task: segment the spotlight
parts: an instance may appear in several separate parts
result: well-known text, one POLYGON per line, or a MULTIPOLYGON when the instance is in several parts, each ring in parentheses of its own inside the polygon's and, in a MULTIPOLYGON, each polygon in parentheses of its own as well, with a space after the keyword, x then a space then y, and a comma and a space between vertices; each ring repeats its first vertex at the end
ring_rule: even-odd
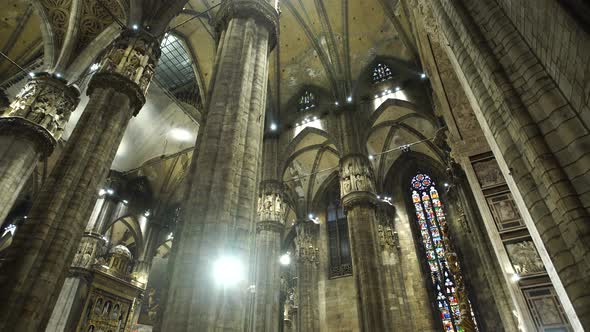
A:
POLYGON ((146 217, 149 217, 151 214, 150 210, 146 210, 143 215, 146 217))
POLYGON ((376 197, 379 199, 381 199, 381 196, 379 195, 376 197))
POLYGON ((449 187, 449 184, 445 182, 443 185, 445 186, 443 187, 449 187))
POLYGON ((318 117, 316 116, 314 117, 313 118, 314 121, 318 120, 318 117))
POLYGON ((129 203, 128 200, 123 200, 123 202, 122 200, 123 204, 127 205, 129 203))
POLYGON ((347 102, 350 102, 348 103, 352 102, 352 96, 348 96, 347 98, 347 102))
POLYGON ((279 261, 281 265, 286 266, 290 265, 291 261, 291 258, 289 253, 284 253, 286 254, 281 255, 279 261))
POLYGON ((374 97, 375 99, 379 98, 379 95, 375 95, 374 97))
POLYGON ((97 63, 95 63, 91 65, 90 70, 93 72, 99 69, 99 64, 97 63))
POLYGON ((139 28, 139 26, 137 24, 133 24, 132 27, 133 30, 138 30, 139 28))
POLYGON ((335 101, 335 105, 338 106, 339 104, 339 102, 337 101, 335 101))
POLYGON ((373 155, 369 155, 368 158, 370 160, 374 160, 374 156, 373 155))
POLYGON ((315 216, 312 214, 310 214, 308 215, 309 219, 313 220, 315 216))
POLYGON ((271 123, 270 128, 271 131, 276 131, 277 129, 277 125, 275 123, 271 123))
POLYGON ((106 188, 106 192, 108 195, 112 195, 114 194, 114 190, 109 188, 107 190, 106 188))
POLYGON ((35 77, 35 73, 31 72, 28 74, 31 78, 34 78, 35 77))
POLYGON ((521 277, 517 274, 513 274, 511 278, 511 279, 513 282, 517 282, 520 281, 521 277))
POLYGON ((399 86, 395 88, 395 90, 396 92, 401 90, 401 88, 399 86))
POLYGON ((219 258, 213 265, 213 277, 216 283, 221 286, 225 286, 230 287, 235 285, 244 280, 244 275, 245 273, 243 264, 240 260, 235 257, 228 256, 224 256, 219 258))
POLYGON ((104 189, 100 189, 99 192, 99 196, 103 196, 106 192, 104 189))
POLYGON ((423 72, 420 76, 421 79, 425 79, 426 78, 426 74, 424 73, 423 72))
POLYGON ((55 77, 61 78, 62 75, 59 73, 54 74, 57 76, 55 77))

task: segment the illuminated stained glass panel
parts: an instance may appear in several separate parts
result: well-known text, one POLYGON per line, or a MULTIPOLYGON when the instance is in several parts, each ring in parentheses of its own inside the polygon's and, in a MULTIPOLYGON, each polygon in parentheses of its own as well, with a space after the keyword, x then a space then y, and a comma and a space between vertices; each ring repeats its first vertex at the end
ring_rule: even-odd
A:
POLYGON ((443 205, 440 199, 434 183, 427 174, 418 174, 411 181, 412 199, 415 210, 416 218, 420 231, 420 235, 425 251, 427 264, 429 268, 431 282, 435 291, 436 304, 439 311, 439 316, 445 331, 463 332, 463 328, 460 326, 461 318, 454 276, 449 269, 448 263, 445 254, 447 250, 445 243, 448 243, 442 228, 446 225, 446 218, 443 205))

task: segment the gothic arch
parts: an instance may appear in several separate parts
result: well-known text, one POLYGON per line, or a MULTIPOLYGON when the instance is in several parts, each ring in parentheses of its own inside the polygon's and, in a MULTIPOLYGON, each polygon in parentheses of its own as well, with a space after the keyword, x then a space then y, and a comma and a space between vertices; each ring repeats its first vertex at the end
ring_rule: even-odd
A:
POLYGON ((135 215, 128 215, 114 220, 106 224, 104 228, 103 235, 107 233, 109 229, 111 229, 116 224, 120 222, 130 231, 133 238, 136 244, 136 251, 134 256, 134 260, 143 259, 145 251, 144 245, 145 241, 144 237, 141 230, 141 227, 137 218, 135 215))

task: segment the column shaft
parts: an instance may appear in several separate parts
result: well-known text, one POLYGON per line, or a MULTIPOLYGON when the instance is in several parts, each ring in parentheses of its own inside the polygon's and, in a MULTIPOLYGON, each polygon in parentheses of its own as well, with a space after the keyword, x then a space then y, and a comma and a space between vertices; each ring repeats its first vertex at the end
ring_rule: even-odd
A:
POLYGON ((276 9, 264 1, 258 0, 223 1, 218 14, 218 20, 222 25, 216 61, 216 70, 206 122, 196 158, 196 166, 190 175, 193 186, 190 190, 183 212, 182 232, 175 237, 177 248, 171 269, 171 279, 166 302, 162 326, 162 331, 247 331, 246 313, 249 301, 248 289, 252 281, 248 280, 254 236, 254 222, 256 214, 256 188, 258 183, 268 74, 268 58, 272 28, 259 22, 269 19, 274 20, 274 28, 278 19, 276 9), (243 276, 230 285, 220 283, 214 274, 217 264, 228 259, 236 265, 229 268, 242 271, 243 276))
MULTIPOLYGON (((261 184, 258 207, 258 215, 259 221, 256 226, 256 247, 255 274, 256 286, 254 315, 255 319, 255 331, 264 331, 273 332, 279 330, 280 306, 281 269, 279 262, 279 257, 281 253, 281 244, 284 227, 283 223, 285 211, 282 192, 282 185, 279 181, 265 181, 261 184)), ((265 148, 265 155, 272 153, 265 148)), ((266 163, 271 158, 263 158, 266 163)))
POLYGON ((256 267, 255 322, 255 331, 266 331, 270 332, 275 331, 279 328, 280 292, 280 269, 279 258, 281 251, 281 243, 282 225, 271 224, 271 225, 259 225, 257 227, 258 231, 256 237, 256 267))
POLYGON ((395 327, 385 293, 386 285, 385 269, 382 267, 380 247, 378 233, 378 221, 376 213, 376 199, 373 173, 367 157, 359 154, 354 154, 342 158, 340 164, 340 177, 342 201, 347 214, 353 270, 356 287, 361 331, 390 331, 395 327))
POLYGON ((0 135, 0 224, 2 223, 10 211, 21 190, 32 173, 41 154, 37 150, 34 142, 26 138, 0 135))

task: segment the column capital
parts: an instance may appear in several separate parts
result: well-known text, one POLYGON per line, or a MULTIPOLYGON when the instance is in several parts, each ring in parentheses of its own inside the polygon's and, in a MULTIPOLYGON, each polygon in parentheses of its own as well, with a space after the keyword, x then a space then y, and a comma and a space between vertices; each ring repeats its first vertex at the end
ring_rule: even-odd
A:
POLYGON ((284 201, 284 187, 282 182, 277 180, 266 180, 261 182, 259 191, 258 206, 257 212, 258 216, 257 231, 263 230, 269 230, 282 231, 284 227, 284 221, 286 213, 286 205, 284 201), (275 224, 277 225, 269 228, 268 224, 275 224))
POLYGON ((79 101, 80 92, 76 87, 68 85, 66 81, 47 73, 37 73, 35 77, 31 78, 19 93, 0 119, 0 132, 28 137, 37 144, 39 151, 46 156, 52 153, 57 141, 62 135, 66 124, 79 101))
POLYGON ((270 51, 274 48, 277 42, 278 35, 279 19, 278 3, 274 6, 266 0, 224 0, 222 3, 215 17, 215 24, 218 34, 226 28, 231 19, 236 18, 253 18, 268 28, 270 36, 270 51))
POLYGON ((341 191, 342 202, 344 207, 348 208, 354 205, 363 204, 376 204, 377 200, 374 183, 375 179, 371 165, 367 156, 362 154, 350 154, 340 159, 340 172, 339 172, 341 191))
POLYGON ((160 40, 147 32, 143 31, 136 32, 125 30, 110 46, 102 58, 98 71, 92 78, 89 84, 87 94, 89 95, 97 88, 107 88, 114 89, 129 96, 135 116, 145 103, 145 97, 155 71, 155 69, 161 53, 160 48, 160 40))

